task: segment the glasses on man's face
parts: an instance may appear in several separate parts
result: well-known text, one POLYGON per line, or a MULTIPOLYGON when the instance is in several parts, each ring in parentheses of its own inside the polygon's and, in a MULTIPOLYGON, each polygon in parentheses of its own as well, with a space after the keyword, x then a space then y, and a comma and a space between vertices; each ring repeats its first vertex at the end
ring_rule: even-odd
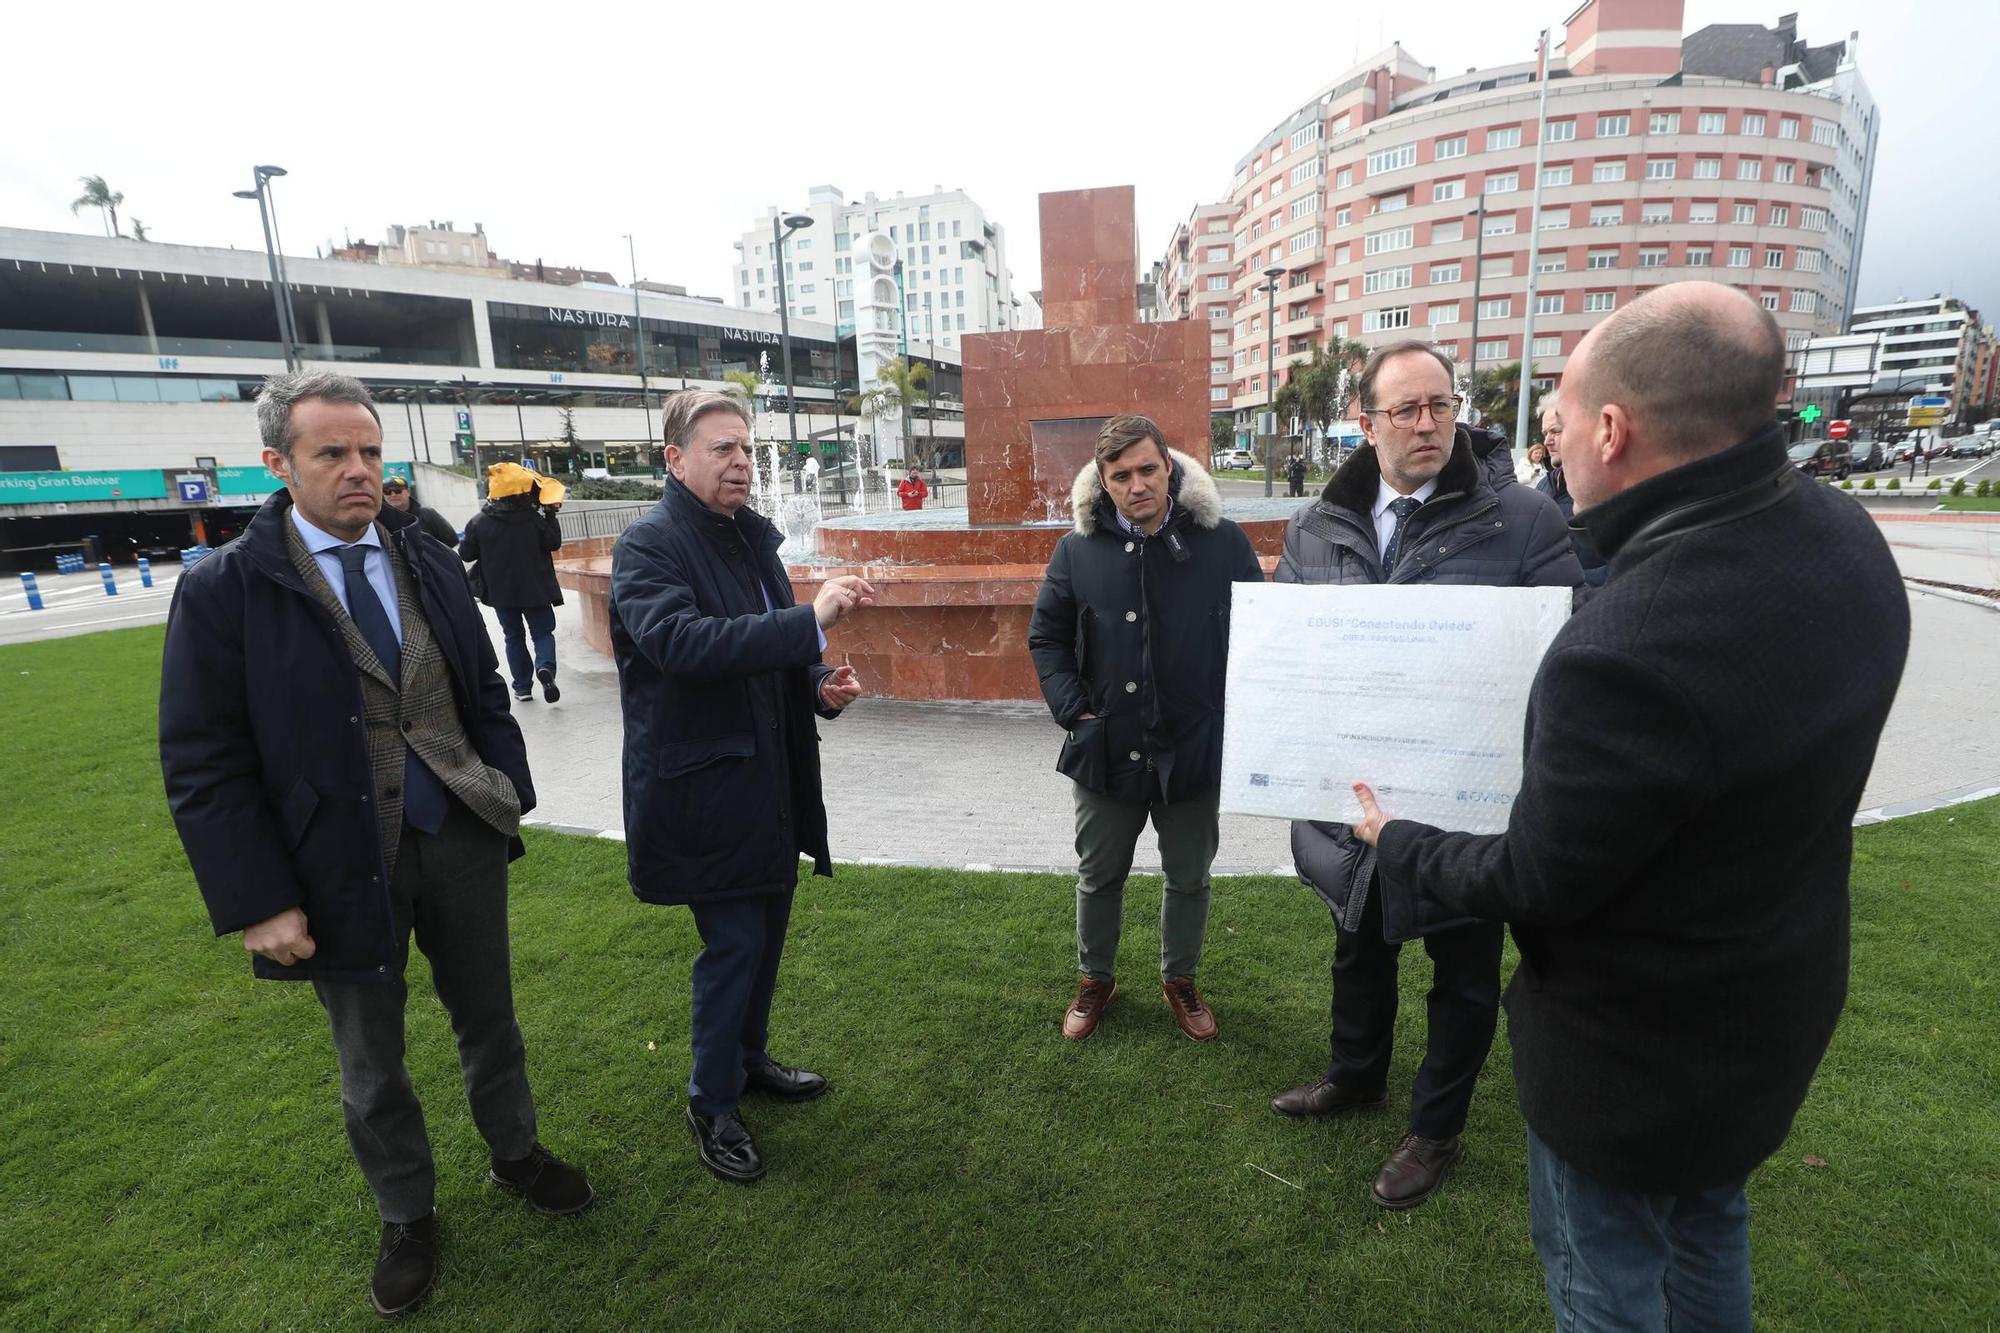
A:
POLYGON ((1454 395, 1448 398, 1433 399, 1427 402, 1408 403, 1385 409, 1364 409, 1380 416, 1386 416, 1391 424, 1399 428, 1408 428, 1416 425, 1424 412, 1429 411, 1434 422, 1440 425, 1448 424, 1454 421, 1463 403, 1462 396, 1454 395))

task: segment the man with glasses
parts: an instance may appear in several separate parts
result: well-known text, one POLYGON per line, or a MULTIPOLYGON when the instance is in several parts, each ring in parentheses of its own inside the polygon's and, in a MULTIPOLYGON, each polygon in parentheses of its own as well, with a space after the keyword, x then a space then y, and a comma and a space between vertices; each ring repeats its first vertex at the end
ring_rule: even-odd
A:
MULTIPOLYGON (((1503 442, 1457 420, 1462 407, 1450 361, 1423 341, 1402 341, 1379 348, 1368 358, 1357 384, 1365 444, 1339 468, 1318 499, 1301 508, 1288 525, 1276 581, 1315 584, 1437 584, 1576 587, 1583 577, 1561 514, 1549 498, 1521 485, 1494 485, 1486 463, 1503 442)), ((1345 825, 1299 820, 1292 825, 1292 851, 1301 877, 1325 899, 1335 919, 1331 1059, 1324 1077, 1275 1097, 1273 1111, 1291 1117, 1330 1117, 1385 1108, 1397 1001, 1398 946, 1385 940, 1372 852, 1345 825)), ((1414 1207, 1434 1194, 1462 1153, 1459 1136, 1497 1024, 1502 927, 1497 923, 1462 918, 1441 923, 1423 939, 1433 965, 1425 1056, 1414 1079, 1407 1132, 1385 1160, 1371 1188, 1373 1201, 1390 1210, 1414 1207)))

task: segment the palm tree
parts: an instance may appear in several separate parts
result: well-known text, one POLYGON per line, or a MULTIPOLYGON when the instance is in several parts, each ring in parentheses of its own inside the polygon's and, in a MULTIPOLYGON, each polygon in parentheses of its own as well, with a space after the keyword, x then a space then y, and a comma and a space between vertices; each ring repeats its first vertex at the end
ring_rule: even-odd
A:
POLYGON ((134 217, 130 223, 133 239, 144 242, 149 240, 148 230, 143 222, 134 217))
MULTIPOLYGON (((851 399, 850 406, 857 414, 876 419, 921 401, 929 406, 933 396, 930 387, 930 367, 921 363, 912 364, 902 356, 877 368, 876 385, 851 399)), ((927 443, 922 463, 928 466, 934 453, 934 417, 929 422, 927 443)))
POLYGON ((755 371, 731 369, 725 372, 724 378, 727 382, 740 388, 745 397, 754 404, 762 383, 761 379, 755 371))
MULTIPOLYGON (((1502 431, 1510 441, 1514 438, 1517 420, 1518 400, 1523 363, 1516 361, 1479 370, 1471 391, 1472 403, 1481 413, 1485 423, 1502 431)), ((1531 388, 1529 409, 1531 419, 1538 418, 1542 391, 1531 388)))
POLYGON ((120 236, 116 210, 126 197, 120 192, 112 191, 103 177, 92 175, 78 178, 84 193, 71 204, 73 215, 79 213, 85 207, 94 207, 108 214, 108 235, 120 236))

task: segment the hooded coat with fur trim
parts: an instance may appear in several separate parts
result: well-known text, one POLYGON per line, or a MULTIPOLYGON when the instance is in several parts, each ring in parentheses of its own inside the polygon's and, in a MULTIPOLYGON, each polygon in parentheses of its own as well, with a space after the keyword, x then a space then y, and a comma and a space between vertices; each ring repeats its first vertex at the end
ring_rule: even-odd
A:
POLYGON ((1125 529, 1103 487, 1095 460, 1082 467, 1072 488, 1074 529, 1056 545, 1033 613, 1028 640, 1045 698, 1056 722, 1068 731, 1056 768, 1090 791, 1123 800, 1145 800, 1147 767, 1156 769, 1164 800, 1177 803, 1219 789, 1231 584, 1263 581, 1262 568, 1246 534, 1221 514, 1221 495, 1205 470, 1184 454, 1171 450, 1171 513, 1150 538, 1125 529))
MULTIPOLYGON (((1331 477, 1320 498, 1300 508, 1288 525, 1275 582, 1313 584, 1425 584, 1577 587, 1584 578, 1561 512, 1547 496, 1514 482, 1510 468, 1504 485, 1493 484, 1491 451, 1481 460, 1478 433, 1460 425, 1434 494, 1411 515, 1394 570, 1382 571, 1373 514, 1379 493, 1380 472, 1374 448, 1364 445, 1331 477)), ((1359 928, 1374 872, 1375 856, 1343 823, 1294 821, 1291 847, 1300 876, 1325 900, 1344 930, 1359 928)), ((1464 923, 1464 919, 1436 923, 1433 931, 1464 923)))

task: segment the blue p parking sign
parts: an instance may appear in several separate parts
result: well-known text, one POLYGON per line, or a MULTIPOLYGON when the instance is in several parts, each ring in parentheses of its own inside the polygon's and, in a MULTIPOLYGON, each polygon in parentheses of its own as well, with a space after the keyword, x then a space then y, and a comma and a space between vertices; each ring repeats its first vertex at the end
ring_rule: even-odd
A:
POLYGON ((183 478, 176 480, 179 499, 185 504, 201 504, 209 501, 209 488, 206 480, 198 478, 183 478))

